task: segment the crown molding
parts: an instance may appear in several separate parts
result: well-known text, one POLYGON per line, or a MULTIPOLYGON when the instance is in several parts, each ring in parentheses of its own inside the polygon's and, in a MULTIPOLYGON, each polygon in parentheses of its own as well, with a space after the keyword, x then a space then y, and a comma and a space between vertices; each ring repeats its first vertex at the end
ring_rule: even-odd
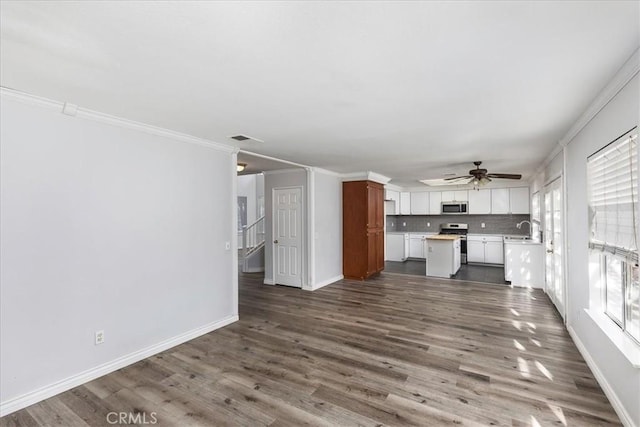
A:
POLYGON ((229 153, 237 152, 237 148, 233 146, 201 138, 159 127, 118 117, 95 111, 79 107, 75 105, 52 100, 12 89, 4 87, 0 87, 0 96, 30 105, 41 107, 60 112, 71 117, 90 120, 110 125, 137 131, 170 139, 175 141, 194 144, 210 148, 229 153))
POLYGON ((361 172, 342 174, 342 181, 356 181, 367 180, 377 182, 384 185, 388 184, 388 182, 392 179, 390 178, 378 173, 370 171, 361 172))
POLYGON ((266 176, 269 175, 274 175, 292 173, 299 173, 301 172, 306 174, 306 168, 305 168, 299 167, 301 168, 291 168, 275 170, 261 172, 266 176))
POLYGON ((626 62, 621 67, 613 78, 606 85, 592 101, 575 123, 571 126, 567 132, 557 143, 557 144, 534 173, 534 177, 542 172, 550 163, 588 124, 640 71, 640 49, 636 49, 626 62))

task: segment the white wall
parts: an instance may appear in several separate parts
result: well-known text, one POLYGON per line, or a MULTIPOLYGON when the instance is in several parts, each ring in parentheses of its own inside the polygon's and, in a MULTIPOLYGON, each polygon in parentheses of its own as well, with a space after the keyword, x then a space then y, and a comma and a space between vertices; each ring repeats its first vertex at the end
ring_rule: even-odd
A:
MULTIPOLYGON (((304 169, 289 169, 280 171, 270 171, 264 173, 265 215, 265 275, 264 282, 268 284, 273 284, 274 277, 273 266, 273 231, 272 212, 273 202, 272 197, 274 188, 297 187, 302 187, 303 213, 303 248, 307 247, 308 237, 307 239, 308 225, 307 211, 308 202, 307 171, 304 169)), ((302 255, 302 279, 303 287, 308 286, 308 265, 307 250, 305 249, 302 255)))
POLYGON ((631 417, 636 425, 640 425, 640 369, 634 368, 583 310, 590 307, 589 294, 589 260, 588 239, 589 235, 587 206, 586 163, 587 157, 638 124, 640 97, 640 79, 637 74, 566 147, 567 165, 565 173, 567 189, 566 193, 568 210, 567 214, 570 219, 568 226, 568 295, 569 301, 568 322, 631 417))
POLYGON ((225 250, 225 242, 234 240, 235 184, 235 153, 203 145, 188 143, 116 125, 61 114, 61 104, 36 105, 3 93, 1 106, 0 317, 0 358, 2 410, 4 414, 73 386, 237 319, 237 282, 234 250, 225 250), (104 330, 106 342, 94 346, 94 331, 104 330))
POLYGON ((563 171, 563 153, 558 154, 536 178, 532 184, 532 192, 541 189, 542 185, 563 172, 565 183, 568 252, 567 253, 567 326, 578 346, 594 369, 594 373, 609 396, 614 406, 625 422, 640 426, 640 369, 634 367, 611 340, 585 311, 591 306, 595 309, 595 301, 590 301, 589 255, 588 242, 589 233, 588 224, 588 202, 586 165, 587 157, 638 124, 640 113, 640 79, 637 75, 572 139, 565 148, 566 166, 563 171))
POLYGON ((314 243, 314 282, 311 287, 315 289, 339 280, 343 278, 342 249, 342 181, 340 177, 330 172, 314 169, 314 186, 313 190, 314 196, 314 232, 315 236, 314 243))

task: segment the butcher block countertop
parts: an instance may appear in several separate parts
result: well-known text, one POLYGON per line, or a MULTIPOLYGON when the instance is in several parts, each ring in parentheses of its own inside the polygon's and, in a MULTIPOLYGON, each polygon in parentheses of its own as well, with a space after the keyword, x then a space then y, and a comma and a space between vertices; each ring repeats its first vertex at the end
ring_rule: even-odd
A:
POLYGON ((426 239, 431 240, 456 240, 460 238, 460 236, 456 235, 434 235, 430 236, 426 236, 426 239))

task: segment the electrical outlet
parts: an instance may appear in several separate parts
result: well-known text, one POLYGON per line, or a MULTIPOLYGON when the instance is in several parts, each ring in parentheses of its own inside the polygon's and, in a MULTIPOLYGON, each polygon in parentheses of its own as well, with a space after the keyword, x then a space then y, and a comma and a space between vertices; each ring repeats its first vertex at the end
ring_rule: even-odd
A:
POLYGON ((485 223, 483 223, 485 222, 481 223, 481 228, 485 228, 485 223))
POLYGON ((406 226, 406 222, 403 221, 402 226, 405 227, 406 226))
POLYGON ((95 332, 95 345, 99 345, 103 343, 104 343, 105 338, 104 331, 102 330, 95 332))
POLYGON ((231 248, 231 244, 228 240, 226 243, 225 241, 225 250, 230 250, 231 248))
POLYGON ((430 222, 427 222, 427 227, 430 227, 431 226, 430 222))

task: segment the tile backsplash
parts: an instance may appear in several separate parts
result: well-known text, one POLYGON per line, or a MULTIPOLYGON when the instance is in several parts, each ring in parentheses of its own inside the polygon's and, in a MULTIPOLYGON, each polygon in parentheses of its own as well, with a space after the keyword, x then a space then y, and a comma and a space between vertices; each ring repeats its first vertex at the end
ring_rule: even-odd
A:
POLYGON ((469 227, 468 232, 472 234, 495 234, 518 235, 529 235, 529 224, 523 224, 520 230, 516 228, 516 224, 524 220, 530 220, 530 215, 526 214, 511 214, 499 215, 492 214, 488 215, 387 215, 386 222, 387 231, 430 232, 439 232, 441 223, 466 223, 469 227), (483 222, 485 224, 485 228, 480 227, 483 222))

